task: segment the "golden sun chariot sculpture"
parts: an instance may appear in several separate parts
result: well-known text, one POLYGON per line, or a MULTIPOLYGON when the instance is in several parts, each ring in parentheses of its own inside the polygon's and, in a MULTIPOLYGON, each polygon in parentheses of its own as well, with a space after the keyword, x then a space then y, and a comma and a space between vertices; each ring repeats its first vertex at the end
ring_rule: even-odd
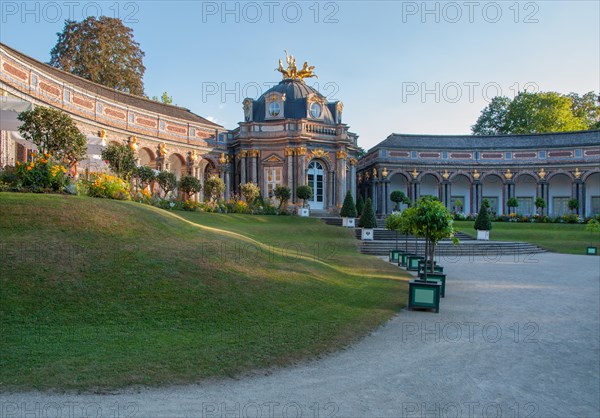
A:
POLYGON ((279 61, 279 66, 274 70, 279 72, 283 74, 283 79, 298 79, 302 81, 305 78, 319 77, 314 73, 315 66, 309 66, 308 62, 305 61, 301 70, 298 71, 296 64, 296 58, 292 55, 288 54, 287 50, 284 50, 286 57, 287 69, 284 68, 281 58, 279 61))

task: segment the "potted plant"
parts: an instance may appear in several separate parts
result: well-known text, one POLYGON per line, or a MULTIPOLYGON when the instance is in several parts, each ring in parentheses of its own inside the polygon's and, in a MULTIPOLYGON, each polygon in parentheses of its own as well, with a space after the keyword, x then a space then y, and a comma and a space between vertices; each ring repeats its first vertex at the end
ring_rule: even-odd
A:
POLYGON ((345 227, 349 227, 354 228, 355 226, 355 219, 357 215, 357 211, 352 194, 350 190, 348 190, 345 197, 342 207, 340 211, 340 215, 342 218, 344 228, 345 227))
POLYGON ((413 214, 413 229, 415 234, 425 239, 425 251, 424 270, 419 280, 414 280, 409 283, 409 307, 427 307, 432 308, 439 312, 439 299, 445 292, 445 285, 446 277, 444 273, 434 273, 435 261, 435 249, 438 242, 445 238, 452 238, 455 244, 459 241, 454 237, 453 216, 439 200, 428 197, 422 197, 418 201, 413 214))
POLYGON ((515 212, 513 209, 518 207, 519 206, 517 198, 513 197, 512 197, 507 200, 507 206, 509 209, 509 213, 511 213, 515 212))
POLYGON ((595 219, 591 219, 587 224, 585 230, 590 232, 592 239, 590 245, 586 250, 586 254, 591 255, 597 255, 598 253, 598 248, 592 244, 594 244, 593 242, 594 234, 600 233, 600 223, 599 221, 595 219))
POLYGON ((412 233, 412 229, 411 218, 412 208, 408 208, 400 213, 400 219, 399 232, 403 234, 405 238, 405 243, 404 250, 399 256, 398 265, 405 267, 407 266, 408 256, 415 255, 408 251, 408 236, 412 233))
POLYGON ((399 254, 403 251, 398 250, 398 233, 402 225, 403 220, 401 213, 397 212, 393 212, 393 213, 389 215, 386 219, 386 228, 390 230, 395 231, 395 242, 396 240, 395 250, 390 250, 389 255, 389 261, 397 263, 399 258, 399 254))
POLYGON ((454 202, 453 208, 455 211, 456 212, 462 212, 463 203, 460 199, 456 199, 454 202))
POLYGON ((579 200, 574 198, 568 201, 568 207, 572 212, 574 215, 576 212, 579 208, 579 200))
POLYGON ((298 198, 303 200, 303 205, 300 209, 300 211, 299 215, 303 217, 308 217, 310 213, 309 209, 306 205, 306 200, 311 198, 312 194, 312 188, 307 185, 302 185, 297 187, 296 194, 298 198))
POLYGON ((540 197, 537 197, 535 201, 535 206, 538 211, 539 209, 539 214, 540 216, 543 215, 543 209, 546 207, 546 203, 544 199, 540 197))
POLYGON ((399 211, 400 209, 400 204, 404 204, 405 203, 407 199, 406 195, 401 191, 397 190, 390 193, 390 200, 395 203, 394 210, 395 211, 399 211))
POLYGON ((369 198, 366 202, 363 212, 359 220, 359 225, 362 229, 361 234, 361 240, 374 240, 374 230, 377 226, 377 220, 373 208, 371 199, 369 198))
POLYGON ((482 202, 480 209, 475 221, 474 228, 477 232, 477 240, 489 240, 489 233, 492 228, 490 216, 489 211, 489 203, 486 198, 482 202))

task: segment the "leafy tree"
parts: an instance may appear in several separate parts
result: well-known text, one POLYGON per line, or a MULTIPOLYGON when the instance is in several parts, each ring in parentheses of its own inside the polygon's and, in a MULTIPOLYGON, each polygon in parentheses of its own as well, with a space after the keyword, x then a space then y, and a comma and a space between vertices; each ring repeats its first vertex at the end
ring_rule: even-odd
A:
POLYGON ((395 203, 395 206, 394 210, 399 210, 399 207, 400 203, 404 203, 405 202, 407 198, 404 192, 397 190, 390 193, 390 200, 395 203))
POLYGON ((153 95, 152 100, 161 102, 164 104, 171 104, 173 103, 173 99, 172 96, 169 96, 167 91, 165 91, 160 97, 154 96, 153 95))
POLYGON ((463 202, 459 199, 456 199, 454 202, 454 208, 457 209, 459 210, 457 211, 461 211, 463 206, 463 202))
POLYGON ((151 168, 146 166, 139 166, 134 170, 133 175, 140 183, 141 188, 147 187, 150 183, 156 179, 155 171, 151 168))
POLYGON ((204 188, 205 196, 209 198, 212 201, 217 200, 221 197, 225 190, 225 185, 223 180, 219 177, 215 175, 211 175, 208 179, 207 178, 204 184, 204 188))
POLYGON ((525 91, 519 93, 512 101, 505 97, 495 97, 490 104, 483 109, 476 123, 472 127, 472 133, 476 135, 511 134, 520 134, 558 132, 594 129, 599 126, 600 108, 596 95, 592 92, 586 94, 580 97, 576 94, 564 95, 554 92, 546 92, 530 93, 525 91))
POLYGON ((574 213, 578 210, 580 206, 579 201, 578 199, 573 198, 568 201, 568 208, 574 213))
MULTIPOLYGON (((414 214, 414 207, 410 207, 401 212, 401 223, 399 229, 400 232, 405 235, 405 251, 407 251, 408 245, 408 235, 412 234, 414 226, 413 224, 414 214)), ((415 235, 415 250, 417 247, 417 241, 415 235)))
POLYGON ((519 206, 517 198, 513 197, 512 197, 507 200, 507 206, 512 213, 511 209, 519 206))
POLYGON ((249 204, 253 204, 257 196, 259 195, 260 191, 259 187, 255 184, 250 182, 243 184, 240 188, 241 193, 244 197, 247 203, 249 204))
POLYGON ((594 246, 593 245, 593 240, 594 234, 596 234, 600 233, 600 221, 599 223, 597 219, 592 219, 590 220, 589 220, 585 228, 586 231, 590 232, 592 238, 590 243, 590 247, 594 246))
POLYGON ((49 153, 56 159, 60 161, 64 161, 67 165, 71 166, 86 156, 87 148, 87 142, 86 138, 77 127, 75 123, 69 115, 62 111, 46 107, 39 106, 32 110, 22 112, 18 115, 18 119, 23 122, 18 129, 23 138, 33 143, 37 146, 39 153, 49 153))
MULTIPOLYGON (((427 197, 423 197, 418 200, 412 213, 412 217, 413 229, 416 235, 425 238, 425 267, 429 266, 433 274, 434 269, 435 247, 439 241, 445 238, 454 238, 453 218, 451 214, 443 204, 438 200, 427 197)), ((424 279, 427 280, 427 268, 424 269, 425 274, 424 279)), ((453 239, 454 244, 458 243, 458 239, 453 239)))
POLYGON ((572 101, 572 110, 574 115, 584 121, 587 126, 587 129, 600 129, 600 95, 596 94, 592 91, 580 96, 576 93, 571 93, 567 95, 572 101))
POLYGON ((199 179, 193 176, 183 176, 180 180, 178 185, 181 192, 185 194, 187 198, 194 194, 198 193, 203 188, 199 179))
POLYGON ((116 90, 140 96, 144 94, 143 79, 145 68, 143 64, 144 52, 140 49, 140 45, 134 39, 132 29, 125 26, 120 19, 103 16, 98 18, 91 16, 80 22, 67 20, 62 32, 57 33, 58 39, 57 43, 51 51, 50 65, 97 83, 116 90))
POLYGON ((168 194, 176 189, 177 185, 177 180, 175 174, 167 171, 160 171, 156 177, 158 183, 164 193, 164 197, 166 198, 168 194))
POLYGON ((391 214, 386 218, 386 228, 390 230, 395 231, 396 249, 397 251, 398 247, 398 233, 399 231, 402 227, 403 218, 401 213, 396 212, 391 214))
POLYGON ((473 135, 494 135, 507 133, 506 122, 511 100, 507 97, 501 96, 496 96, 491 101, 482 111, 475 124, 471 127, 473 135))
POLYGON ((358 199, 356 204, 357 216, 361 216, 364 209, 365 203, 363 198, 362 195, 359 195, 358 199))
POLYGON ((377 220, 373 208, 372 202, 370 198, 368 198, 365 204, 364 209, 359 220, 359 226, 363 228, 377 228, 377 220))
POLYGON ((311 198, 312 194, 312 189, 310 186, 306 185, 302 185, 297 187, 296 194, 298 198, 303 200, 303 207, 307 206, 306 205, 306 200, 311 198))
POLYGON ((282 185, 277 185, 274 191, 274 195, 278 200, 279 198, 279 204, 278 209, 281 210, 281 208, 287 205, 287 203, 291 197, 291 191, 289 187, 282 185))
POLYGON ((487 199, 483 199, 482 203, 474 224, 474 230, 489 231, 493 228, 492 227, 489 211, 489 203, 487 199))
POLYGON ((537 197, 535 201, 535 205, 537 209, 541 209, 541 211, 540 215, 543 213, 543 209, 546 207, 546 203, 544 199, 540 197, 537 197))
POLYGON ((125 179, 129 179, 136 168, 135 161, 135 156, 133 150, 128 146, 124 144, 110 143, 106 148, 102 150, 101 155, 102 159, 108 162, 109 167, 117 176, 125 179))
POLYGON ((340 211, 340 217, 356 218, 357 214, 357 211, 352 194, 350 190, 348 190, 345 197, 343 204, 343 205, 340 211))

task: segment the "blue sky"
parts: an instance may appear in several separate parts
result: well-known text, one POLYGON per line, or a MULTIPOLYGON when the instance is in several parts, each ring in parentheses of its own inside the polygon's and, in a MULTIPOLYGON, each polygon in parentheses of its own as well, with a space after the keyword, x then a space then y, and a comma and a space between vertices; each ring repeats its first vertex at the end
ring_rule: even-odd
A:
POLYGON ((243 117, 241 103, 245 96, 255 97, 282 78, 274 70, 285 49, 294 54, 300 63, 306 61, 315 66, 319 78, 306 81, 331 99, 344 101, 344 122, 360 135, 359 144, 368 149, 392 133, 468 134, 481 110, 494 95, 501 94, 511 97, 520 89, 581 93, 600 90, 600 3, 596 1, 459 1, 455 2, 389 1, 268 1, 246 2, 196 1, 88 2, 84 1, 28 2, 2 0, 1 41, 35 58, 46 62, 65 18, 80 20, 87 15, 119 16, 131 27, 146 56, 145 90, 150 97, 167 90, 176 103, 232 129, 243 117))

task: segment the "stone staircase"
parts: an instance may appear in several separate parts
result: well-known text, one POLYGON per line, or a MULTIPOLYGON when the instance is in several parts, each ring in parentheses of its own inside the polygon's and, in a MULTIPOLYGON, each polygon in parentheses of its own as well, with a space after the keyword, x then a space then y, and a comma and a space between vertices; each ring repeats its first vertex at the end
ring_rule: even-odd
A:
MULTIPOLYGON (((522 256, 524 260, 529 255, 546 252, 547 251, 535 245, 523 242, 478 241, 468 234, 457 232, 456 237, 460 240, 460 244, 455 245, 449 240, 443 240, 436 246, 436 256, 454 258, 468 256, 484 256, 491 260, 510 255, 516 257, 522 256)), ((378 219, 378 228, 374 229, 374 241, 360 241, 360 251, 365 254, 381 256, 387 256, 390 250, 396 249, 396 232, 385 229, 385 220, 378 219)), ((414 237, 408 236, 407 250, 413 253, 424 254, 424 240, 419 239, 415 242, 414 237)), ((324 222, 330 225, 342 226, 342 218, 320 217, 324 222)), ((404 235, 398 234, 398 249, 404 249, 406 241, 404 235)), ((357 239, 361 238, 361 228, 355 228, 354 232, 357 239)))

